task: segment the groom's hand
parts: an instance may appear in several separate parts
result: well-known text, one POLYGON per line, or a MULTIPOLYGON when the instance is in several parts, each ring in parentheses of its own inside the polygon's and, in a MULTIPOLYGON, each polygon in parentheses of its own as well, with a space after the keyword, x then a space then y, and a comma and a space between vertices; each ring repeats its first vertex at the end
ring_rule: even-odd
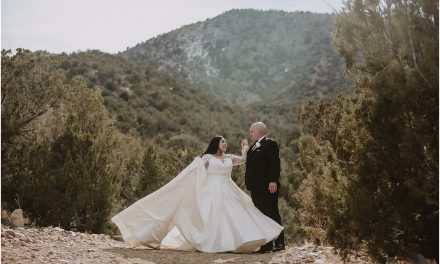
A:
POLYGON ((268 189, 270 193, 275 193, 277 190, 277 183, 275 182, 270 182, 269 185, 268 189))

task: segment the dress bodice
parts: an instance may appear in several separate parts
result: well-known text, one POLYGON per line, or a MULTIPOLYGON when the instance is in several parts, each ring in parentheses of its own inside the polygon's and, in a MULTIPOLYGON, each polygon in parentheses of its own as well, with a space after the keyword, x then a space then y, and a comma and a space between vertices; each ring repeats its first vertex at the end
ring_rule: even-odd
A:
POLYGON ((207 178, 208 180, 221 179, 230 179, 233 166, 233 161, 231 157, 218 158, 214 156, 211 155, 211 156, 208 161, 209 162, 207 168, 207 178))
POLYGON ((239 156, 231 154, 224 154, 221 158, 211 154, 205 154, 201 157, 204 163, 207 170, 207 180, 216 179, 231 179, 231 174, 233 166, 244 164, 246 161, 246 157, 247 147, 242 149, 242 156, 239 156))

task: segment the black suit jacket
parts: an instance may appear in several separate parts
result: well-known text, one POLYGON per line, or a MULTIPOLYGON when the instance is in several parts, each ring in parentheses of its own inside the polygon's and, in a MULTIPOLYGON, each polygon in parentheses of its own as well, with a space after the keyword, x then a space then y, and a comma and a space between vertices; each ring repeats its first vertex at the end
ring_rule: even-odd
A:
POLYGON ((279 149, 278 145, 276 141, 270 138, 264 137, 260 142, 261 146, 252 151, 252 148, 255 144, 255 143, 250 147, 247 153, 245 180, 246 188, 251 191, 256 190, 261 190, 268 189, 269 182, 277 182, 279 187, 280 169, 280 164, 279 149))

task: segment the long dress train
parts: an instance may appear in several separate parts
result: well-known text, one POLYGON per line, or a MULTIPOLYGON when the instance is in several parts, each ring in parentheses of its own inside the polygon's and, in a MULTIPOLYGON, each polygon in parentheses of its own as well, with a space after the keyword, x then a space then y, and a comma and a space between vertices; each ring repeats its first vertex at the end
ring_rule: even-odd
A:
POLYGON ((260 212, 253 204, 251 198, 236 185, 231 178, 231 172, 237 156, 227 154, 223 160, 210 155, 204 155, 203 161, 199 156, 176 177, 163 187, 138 201, 110 219, 118 226, 124 240, 134 246, 142 245, 157 248, 170 248, 186 250, 197 250, 205 252, 222 252, 231 251, 239 253, 246 253, 256 251, 261 246, 277 237, 284 228, 260 212), (205 168, 206 160, 210 164, 205 168))

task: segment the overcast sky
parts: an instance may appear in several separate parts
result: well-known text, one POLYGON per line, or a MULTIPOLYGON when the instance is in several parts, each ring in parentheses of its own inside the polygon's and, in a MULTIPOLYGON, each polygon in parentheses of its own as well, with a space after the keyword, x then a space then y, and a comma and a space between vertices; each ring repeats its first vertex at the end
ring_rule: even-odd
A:
POLYGON ((20 47, 32 50, 46 50, 53 53, 68 52, 91 49, 98 49, 105 52, 114 53, 124 50, 157 35, 171 31, 185 25, 211 18, 234 8, 250 8, 262 10, 275 9, 273 10, 295 11, 300 10, 321 13, 331 13, 333 7, 339 10, 342 6, 342 0, 204 0, 1 0, 1 43, 2 49, 13 49, 20 47))

